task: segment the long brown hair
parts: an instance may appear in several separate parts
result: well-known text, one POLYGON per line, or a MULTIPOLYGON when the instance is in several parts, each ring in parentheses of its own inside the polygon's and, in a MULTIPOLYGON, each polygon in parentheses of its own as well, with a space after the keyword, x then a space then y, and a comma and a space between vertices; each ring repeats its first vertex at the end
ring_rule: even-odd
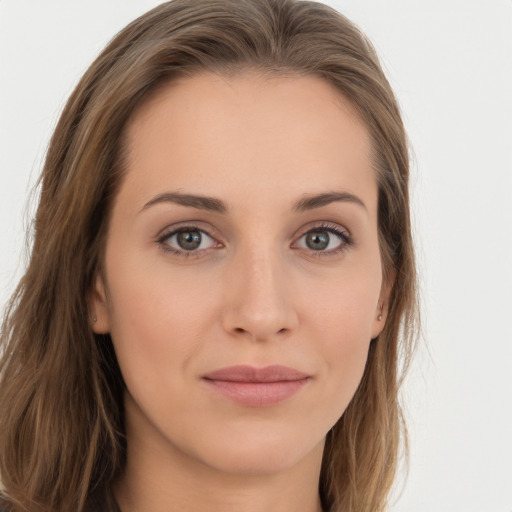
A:
POLYGON ((293 0, 176 0, 160 5, 125 27, 109 44, 89 68, 67 102, 52 138, 40 180, 41 191, 30 262, 7 308, 1 332, 0 395, 0 472, 8 505, 14 511, 87 511, 109 501, 111 481, 123 470, 125 453, 123 414, 123 382, 109 335, 97 336, 91 332, 87 300, 93 279, 100 268, 112 201, 123 175, 123 130, 134 109, 163 81, 204 70, 230 75, 251 67, 265 72, 317 75, 335 86, 353 104, 372 136, 375 174, 378 185, 378 223, 384 278, 393 283, 386 326, 378 338, 371 342, 367 364, 360 386, 343 416, 327 435, 319 489, 325 508, 338 512, 383 510, 395 474, 401 440, 406 440, 398 398, 401 377, 411 355, 417 330, 416 279, 409 210, 408 181, 409 170, 407 140, 397 103, 371 44, 348 19, 321 3, 293 0))

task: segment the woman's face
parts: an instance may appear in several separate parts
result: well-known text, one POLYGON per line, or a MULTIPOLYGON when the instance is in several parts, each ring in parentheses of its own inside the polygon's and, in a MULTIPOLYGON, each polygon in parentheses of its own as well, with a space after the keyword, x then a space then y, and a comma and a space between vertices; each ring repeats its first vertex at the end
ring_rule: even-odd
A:
POLYGON ((96 332, 110 332, 127 388, 125 400, 128 442, 159 457, 176 457, 221 471, 258 474, 283 470, 307 460, 320 461, 325 435, 344 412, 362 377, 370 341, 383 328, 385 311, 377 228, 377 188, 371 161, 369 135, 349 104, 327 83, 316 77, 265 77, 247 72, 230 79, 206 72, 168 85, 137 110, 127 128, 126 176, 115 199, 106 246, 103 277, 97 279, 92 299, 96 332))

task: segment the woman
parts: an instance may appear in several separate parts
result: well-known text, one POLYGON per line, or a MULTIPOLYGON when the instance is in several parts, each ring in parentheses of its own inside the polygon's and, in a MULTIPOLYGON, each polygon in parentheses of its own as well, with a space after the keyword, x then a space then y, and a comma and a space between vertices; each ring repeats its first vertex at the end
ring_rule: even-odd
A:
POLYGON ((397 104, 370 43, 347 19, 322 4, 289 0, 176 0, 157 7, 126 27, 91 65, 69 100, 54 133, 43 170, 31 262, 12 300, 2 331, 0 468, 6 510, 123 510, 275 510, 316 511, 383 510, 396 468, 402 425, 397 395, 403 365, 410 357, 415 330, 415 271, 409 219, 407 143, 397 104))

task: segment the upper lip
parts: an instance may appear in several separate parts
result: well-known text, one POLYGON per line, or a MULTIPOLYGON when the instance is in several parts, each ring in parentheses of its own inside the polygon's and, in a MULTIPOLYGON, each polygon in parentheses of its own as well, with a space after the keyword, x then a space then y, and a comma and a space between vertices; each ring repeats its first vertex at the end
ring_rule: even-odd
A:
POLYGON ((252 383, 265 382, 272 382, 293 381, 302 380, 311 376, 310 375, 292 368, 280 365, 273 365, 260 368, 247 365, 239 365, 219 369, 204 375, 203 378, 210 380, 228 381, 235 382, 248 382, 252 383))

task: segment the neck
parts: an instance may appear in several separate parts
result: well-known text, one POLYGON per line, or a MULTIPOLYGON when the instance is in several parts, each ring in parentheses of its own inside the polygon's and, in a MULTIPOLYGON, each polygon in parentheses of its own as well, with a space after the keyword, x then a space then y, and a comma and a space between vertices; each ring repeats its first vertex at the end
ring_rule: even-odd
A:
POLYGON ((204 463, 189 454, 184 453, 164 439, 160 438, 153 432, 130 429, 127 421, 127 460, 125 470, 115 483, 113 489, 116 500, 122 512, 167 512, 174 509, 183 512, 198 512, 206 510, 210 512, 287 512, 322 512, 318 488, 323 448, 323 442, 292 467, 273 471, 243 472, 220 470, 204 463))
POLYGON ((223 479, 217 475, 213 478, 198 479, 195 475, 193 482, 189 474, 165 476, 161 473, 155 474, 144 473, 142 469, 135 471, 126 471, 114 486, 114 494, 122 512, 148 511, 161 512, 172 510, 180 510, 180 512, 198 512, 206 510, 210 512, 265 512, 269 510, 276 512, 322 512, 317 486, 309 488, 301 481, 290 482, 286 475, 276 475, 272 477, 244 478, 228 475, 223 479))

